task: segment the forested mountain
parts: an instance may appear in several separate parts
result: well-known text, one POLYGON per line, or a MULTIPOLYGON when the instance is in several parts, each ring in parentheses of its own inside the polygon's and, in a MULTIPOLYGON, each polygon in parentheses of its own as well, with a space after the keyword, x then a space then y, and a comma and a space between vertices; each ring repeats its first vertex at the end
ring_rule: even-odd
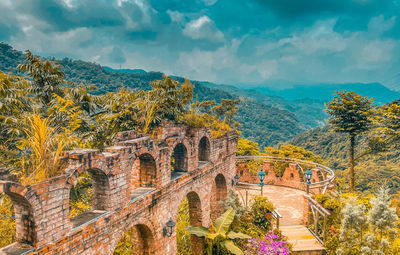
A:
POLYGON ((225 85, 216 84, 208 82, 202 82, 203 85, 212 88, 217 88, 239 96, 249 97, 259 102, 293 113, 302 124, 307 128, 321 127, 325 125, 325 121, 328 117, 327 113, 324 111, 325 107, 324 103, 330 101, 334 92, 343 90, 352 91, 371 98, 374 98, 374 102, 378 104, 384 104, 400 98, 400 92, 393 91, 378 83, 370 83, 366 84, 362 83, 340 84, 302 85, 295 85, 291 88, 279 90, 271 89, 267 87, 253 87, 225 85))
POLYGON ((347 84, 329 84, 307 85, 295 85, 291 88, 280 90, 273 90, 268 88, 262 87, 257 87, 253 89, 260 92, 265 95, 272 95, 282 97, 288 100, 299 100, 307 98, 311 99, 315 99, 325 101, 330 101, 335 90, 338 91, 345 90, 349 91, 353 91, 359 94, 370 97, 375 98, 375 102, 384 104, 400 98, 400 92, 394 91, 386 87, 379 83, 351 83, 347 84))
POLYGON ((218 85, 213 83, 207 82, 201 82, 201 84, 211 88, 217 88, 242 97, 248 97, 258 102, 274 107, 291 112, 306 128, 313 128, 325 125, 325 120, 328 116, 324 111, 325 107, 323 101, 316 99, 310 99, 288 100, 286 98, 275 96, 271 92, 271 95, 267 95, 255 89, 244 89, 229 85, 218 85))
MULTIPOLYGON (((207 87, 198 82, 194 81, 195 88, 194 89, 195 98, 199 101, 210 100, 215 100, 219 102, 223 99, 240 99, 238 106, 239 110, 235 120, 239 122, 242 126, 241 130, 244 136, 254 140, 262 146, 273 145, 279 142, 285 141, 306 130, 303 124, 297 119, 295 115, 284 109, 279 109, 266 103, 260 102, 247 98, 242 98, 242 95, 236 95, 219 89, 207 87)), ((119 72, 113 69, 105 68, 97 64, 79 60, 73 60, 65 58, 57 61, 63 66, 62 70, 65 74, 65 79, 76 83, 93 84, 97 86, 97 90, 92 93, 97 94, 103 94, 110 91, 115 91, 122 86, 134 89, 150 89, 149 83, 154 80, 158 80, 162 79, 162 73, 158 72, 119 72)), ((10 46, 6 44, 0 43, 0 70, 5 72, 17 74, 16 69, 17 65, 24 62, 25 54, 19 51, 15 50, 10 46)), ((180 81, 185 80, 179 77, 174 77, 180 81)))
MULTIPOLYGON (((334 169, 339 177, 347 178, 347 174, 344 174, 348 166, 348 156, 349 138, 344 134, 336 133, 330 130, 328 126, 316 128, 299 135, 287 142, 294 145, 302 147, 313 152, 325 160, 327 165, 334 169)), ((382 184, 386 183, 392 188, 392 192, 400 191, 400 151, 391 151, 366 156, 359 159, 356 164, 356 190, 371 192, 382 184)), ((357 139, 356 152, 356 158, 367 148, 368 133, 357 139)))

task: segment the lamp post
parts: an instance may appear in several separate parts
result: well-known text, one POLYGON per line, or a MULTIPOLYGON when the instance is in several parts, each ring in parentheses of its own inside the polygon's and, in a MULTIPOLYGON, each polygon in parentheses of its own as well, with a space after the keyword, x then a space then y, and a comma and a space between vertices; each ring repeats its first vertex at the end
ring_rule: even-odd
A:
POLYGON ((263 182, 266 174, 262 168, 258 173, 258 176, 260 181, 259 185, 261 188, 261 196, 263 196, 263 188, 264 184, 263 182))
POLYGON ((173 230, 176 224, 172 219, 171 217, 168 222, 167 222, 165 227, 163 229, 163 234, 164 238, 166 236, 171 237, 173 232, 173 230))
POLYGON ((311 170, 312 169, 307 169, 305 173, 305 176, 307 180, 306 185, 307 191, 306 189, 307 193, 308 195, 309 193, 309 187, 311 184, 310 180, 311 180, 313 173, 311 170))
POLYGON ((232 180, 232 186, 236 186, 238 184, 240 177, 237 172, 236 174, 232 180))

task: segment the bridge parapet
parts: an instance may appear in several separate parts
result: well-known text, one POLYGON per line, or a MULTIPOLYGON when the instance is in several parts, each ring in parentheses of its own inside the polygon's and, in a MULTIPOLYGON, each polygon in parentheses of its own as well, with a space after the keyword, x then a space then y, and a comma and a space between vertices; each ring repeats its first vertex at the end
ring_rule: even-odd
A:
POLYGON ((332 188, 334 184, 335 174, 333 170, 326 166, 316 163, 308 161, 290 158, 267 156, 237 156, 236 161, 237 173, 239 174, 241 182, 258 183, 260 182, 257 174, 262 168, 266 173, 264 183, 272 185, 285 186, 306 191, 307 187, 304 172, 309 168, 313 173, 310 186, 309 187, 312 192, 316 193, 320 192, 325 193, 327 189, 332 188))
MULTIPOLYGON (((115 145, 108 147, 101 151, 94 149, 81 149, 65 152, 63 156, 67 164, 63 173, 56 177, 36 184, 25 186, 6 180, 0 182, 0 191, 10 196, 16 209, 17 236, 18 242, 30 245, 33 252, 40 254, 111 254, 122 233, 136 224, 143 225, 151 232, 155 241, 161 240, 159 249, 155 249, 148 254, 173 254, 176 248, 175 235, 168 237, 162 237, 163 226, 171 217, 176 220, 179 207, 184 197, 190 192, 195 192, 202 207, 193 206, 204 225, 210 224, 211 190, 225 188, 235 174, 235 159, 237 136, 233 131, 218 139, 213 139, 208 128, 192 129, 171 123, 156 132, 153 137, 130 131, 116 134, 115 145), (70 217, 70 191, 79 176, 86 171, 90 174, 93 190, 93 210, 73 218, 70 217), (173 156, 174 170, 170 168, 173 156)), ((0 248, 0 252, 13 252, 12 247, 0 248)), ((219 191, 219 200, 223 199, 226 192, 219 191)))

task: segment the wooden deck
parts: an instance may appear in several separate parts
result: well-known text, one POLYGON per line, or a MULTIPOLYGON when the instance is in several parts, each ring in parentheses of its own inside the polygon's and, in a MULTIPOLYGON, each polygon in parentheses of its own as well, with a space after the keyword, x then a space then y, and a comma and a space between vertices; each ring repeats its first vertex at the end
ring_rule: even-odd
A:
POLYGON ((280 229, 284 236, 288 237, 289 241, 293 246, 293 254, 314 254, 323 254, 324 248, 315 238, 311 233, 305 226, 301 225, 295 225, 291 226, 282 226, 280 229))
MULTIPOLYGON (((310 255, 315 255, 324 254, 324 248, 312 234, 303 224, 303 210, 305 201, 304 201, 303 196, 306 192, 295 189, 281 186, 265 185, 263 189, 263 195, 268 198, 283 217, 280 221, 280 229, 283 235, 287 237, 289 241, 293 246, 293 254, 310 255)), ((251 204, 254 196, 260 195, 260 190, 257 186, 252 190, 248 190, 248 196, 249 204, 251 204)), ((242 189, 238 189, 240 196, 245 199, 245 191, 242 189)))

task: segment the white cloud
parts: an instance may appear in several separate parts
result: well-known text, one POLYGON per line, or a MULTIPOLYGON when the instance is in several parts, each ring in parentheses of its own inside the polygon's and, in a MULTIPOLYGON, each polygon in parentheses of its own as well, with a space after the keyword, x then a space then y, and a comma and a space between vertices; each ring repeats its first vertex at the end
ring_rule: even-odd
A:
POLYGON ((186 24, 183 30, 183 34, 194 39, 207 39, 218 41, 222 41, 224 40, 224 36, 222 32, 217 29, 214 23, 209 17, 204 15, 197 19, 195 19, 191 21, 186 24))
POLYGON ((8 8, 12 6, 12 0, 1 0, 0 2, 0 6, 3 6, 8 8))
POLYGON ((74 2, 76 1, 72 0, 63 0, 63 3, 69 8, 73 8, 74 6, 74 2))
POLYGON ((266 80, 277 74, 278 68, 278 63, 276 60, 254 59, 254 62, 250 64, 242 62, 237 55, 237 51, 242 41, 239 39, 235 39, 214 51, 209 51, 196 49, 190 52, 182 52, 179 55, 175 72, 188 74, 189 78, 200 80, 206 80, 216 82, 232 82, 236 83, 241 82, 258 82, 261 80, 266 80), (225 76, 229 74, 229 78, 225 76))
POLYGON ((384 32, 389 30, 394 26, 396 19, 396 17, 394 16, 387 20, 385 20, 383 15, 379 15, 379 16, 372 18, 371 19, 368 24, 368 31, 372 34, 376 36, 378 36, 382 34, 384 32))
POLYGON ((130 0, 117 0, 117 4, 120 8, 124 2, 128 2, 130 0))
POLYGON ((206 5, 210 6, 215 4, 218 0, 202 0, 206 5))
POLYGON ((182 21, 182 20, 184 17, 184 15, 178 11, 175 11, 167 10, 167 13, 172 21, 174 22, 178 22, 182 21))
POLYGON ((337 52, 343 51, 346 47, 346 39, 342 37, 342 35, 334 31, 333 29, 336 23, 336 20, 332 19, 325 21, 318 21, 309 29, 300 34, 296 34, 289 38, 282 39, 280 43, 282 44, 287 43, 293 44, 296 47, 307 54, 312 54, 316 52, 321 50, 325 50, 337 52))
POLYGON ((360 69, 364 69, 369 70, 376 69, 390 62, 392 58, 391 52, 395 45, 391 40, 383 41, 379 40, 375 40, 366 44, 362 49, 359 58, 357 59, 358 63, 357 67, 360 69))

